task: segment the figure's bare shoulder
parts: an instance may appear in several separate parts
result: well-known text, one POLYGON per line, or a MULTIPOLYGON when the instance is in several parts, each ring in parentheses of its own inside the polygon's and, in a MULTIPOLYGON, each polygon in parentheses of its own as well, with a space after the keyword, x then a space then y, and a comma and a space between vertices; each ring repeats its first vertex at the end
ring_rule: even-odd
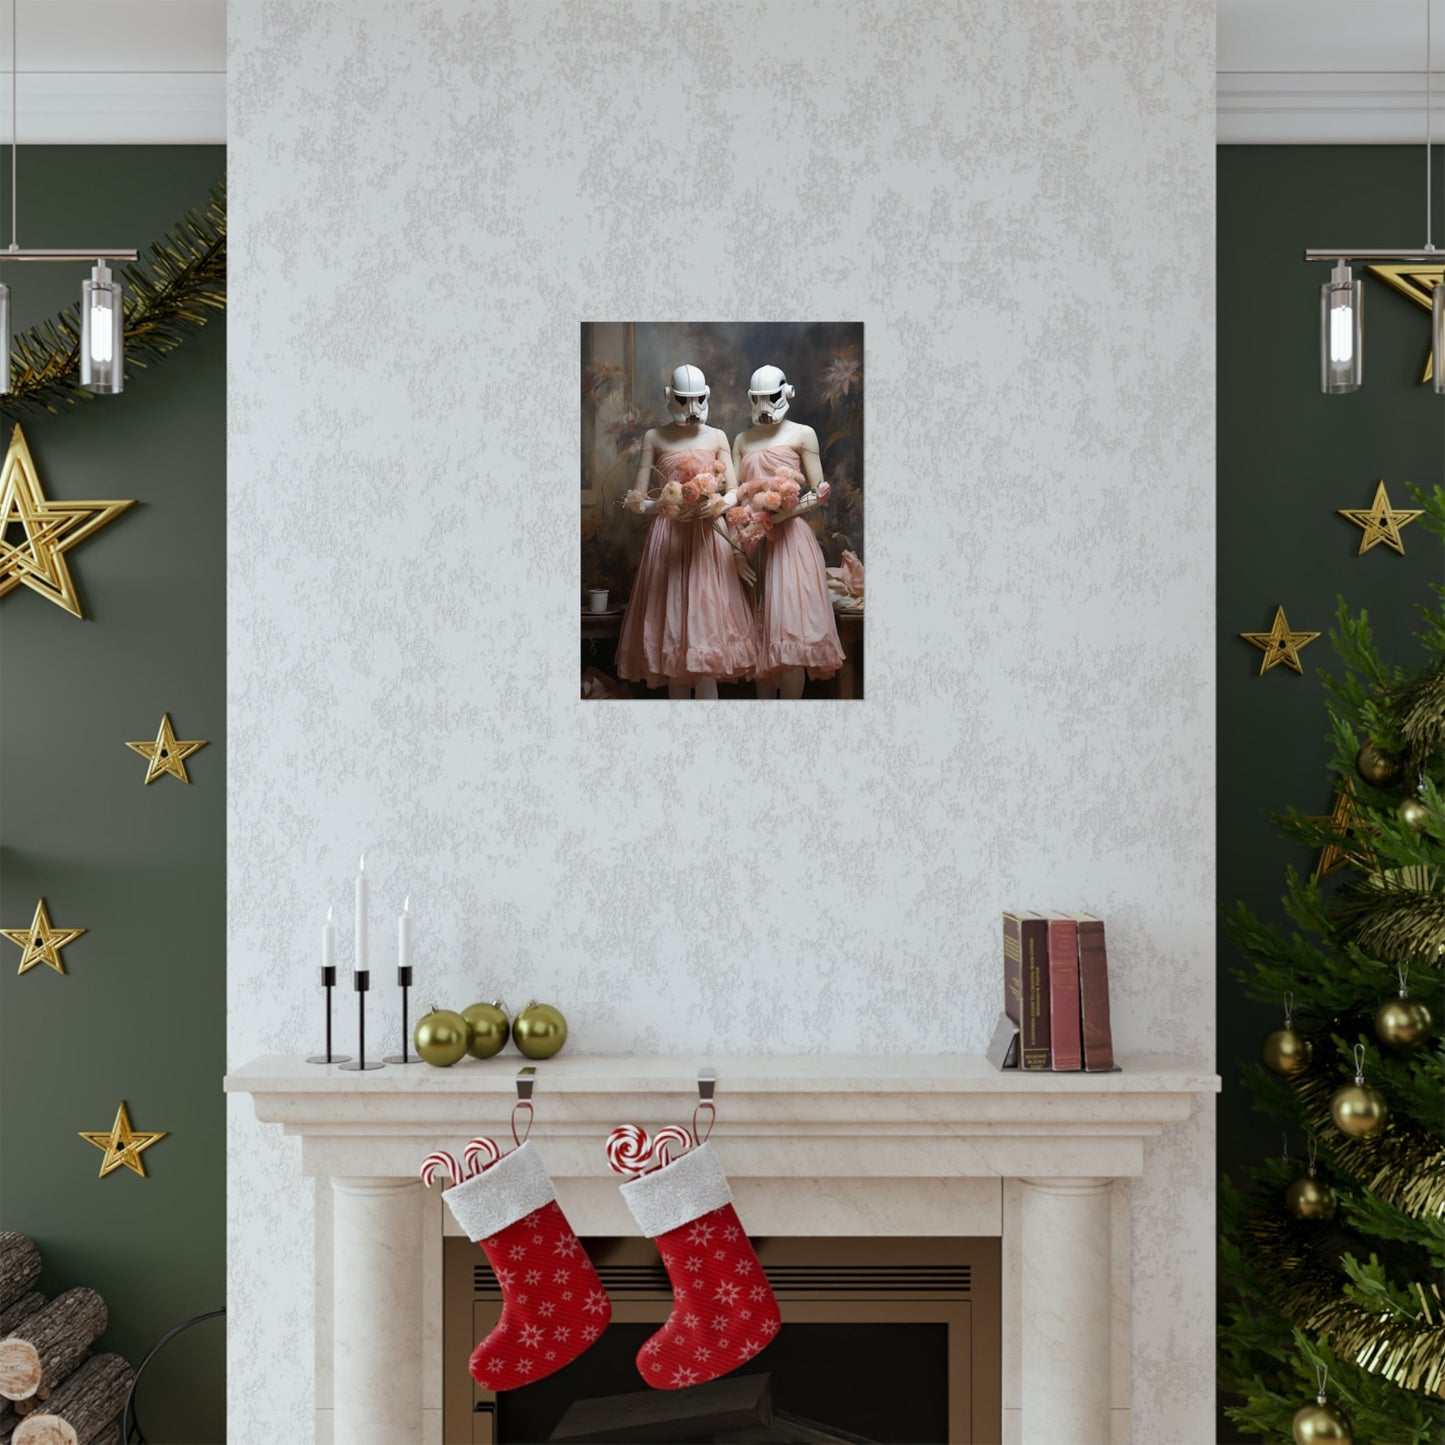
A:
POLYGON ((819 453, 819 445, 817 436, 814 428, 798 422, 798 429, 794 436, 793 443, 800 452, 819 453))
POLYGON ((644 434, 642 441, 643 446, 649 448, 656 449, 658 444, 658 428, 650 428, 644 434))

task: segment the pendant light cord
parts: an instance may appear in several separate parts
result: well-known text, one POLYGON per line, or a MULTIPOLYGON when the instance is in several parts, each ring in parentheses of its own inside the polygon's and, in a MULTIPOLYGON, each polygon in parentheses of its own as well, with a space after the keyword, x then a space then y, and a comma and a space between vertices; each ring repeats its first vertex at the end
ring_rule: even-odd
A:
POLYGON ((1433 0, 1425 0, 1426 18, 1426 105, 1425 113, 1427 225, 1425 250, 1432 250, 1432 222, 1433 218, 1431 146, 1432 138, 1432 88, 1433 68, 1432 29, 1431 25, 1433 0))
POLYGON ((17 249, 18 141, 17 116, 18 76, 17 19, 18 0, 12 0, 12 185, 11 250, 17 249))

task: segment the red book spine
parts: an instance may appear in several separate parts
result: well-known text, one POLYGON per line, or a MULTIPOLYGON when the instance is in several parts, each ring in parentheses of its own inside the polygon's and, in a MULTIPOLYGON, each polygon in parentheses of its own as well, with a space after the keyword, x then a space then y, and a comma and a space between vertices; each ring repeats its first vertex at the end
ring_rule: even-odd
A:
POLYGON ((1047 921, 1036 914, 1004 915, 1006 997, 1005 1010, 1020 1029, 1020 1067, 1027 1070, 1048 1070, 1050 1066, 1049 1011, 1049 976, 1047 954, 1047 921))
POLYGON ((1107 958, 1103 920, 1090 917, 1079 919, 1079 960, 1083 1062, 1085 1071, 1111 1071, 1114 1065, 1110 1016, 1107 958))
POLYGON ((1050 1000, 1049 1019, 1053 1071, 1074 1071, 1082 1068, 1079 953, 1078 948, 1078 924, 1073 920, 1054 917, 1048 923, 1049 996, 1050 1000))

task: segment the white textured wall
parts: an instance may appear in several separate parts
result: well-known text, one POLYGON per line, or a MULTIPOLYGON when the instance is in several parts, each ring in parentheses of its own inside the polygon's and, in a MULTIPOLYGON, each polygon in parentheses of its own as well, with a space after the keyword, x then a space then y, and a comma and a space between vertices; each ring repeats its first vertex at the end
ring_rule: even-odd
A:
MULTIPOLYGON (((230 5, 230 1060, 316 1047, 315 936, 327 901, 347 911, 356 854, 367 849, 378 917, 412 893, 422 1001, 541 995, 566 1009, 575 1048, 597 1051, 981 1051, 1000 998, 998 916, 1004 906, 1083 906, 1108 916, 1120 1046, 1213 1057, 1213 4, 1079 3, 356 4, 283 2, 230 5), (868 328, 868 700, 850 704, 595 707, 577 702, 577 322, 597 318, 862 319, 868 328)), ((230 1112, 230 1409, 233 1445, 276 1441, 275 1421, 310 1418, 309 1200, 292 1142, 256 1125, 243 1098, 230 1112)), ((1212 1434, 1213 1120, 1202 1116, 1153 1146, 1151 1178, 1136 1187, 1135 1440, 1204 1441, 1212 1434)), ((394 1024, 383 951, 374 1019, 394 1024)))

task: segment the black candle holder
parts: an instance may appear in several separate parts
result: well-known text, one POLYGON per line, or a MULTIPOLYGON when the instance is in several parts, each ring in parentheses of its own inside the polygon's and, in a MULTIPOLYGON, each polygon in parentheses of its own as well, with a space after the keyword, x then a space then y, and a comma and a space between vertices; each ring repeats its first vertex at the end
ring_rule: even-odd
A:
POLYGON ((359 1058, 339 1065, 341 1069, 349 1071, 366 1071, 383 1069, 386 1065, 381 1061, 367 1061, 365 1055, 365 997, 369 989, 369 970, 357 970, 354 974, 354 985, 358 1000, 359 1038, 359 1058))
POLYGON ((402 991, 402 1053, 385 1056, 384 1061, 390 1064, 412 1064, 422 1062, 419 1056, 409 1054, 410 1033, 409 1028, 408 997, 409 989, 412 983, 412 966, 397 966, 397 982, 402 991))
POLYGON ((332 1004, 331 993, 336 981, 336 966, 321 967, 321 982, 326 994, 326 1053, 309 1056, 306 1061, 315 1064, 342 1064, 349 1060, 352 1056, 336 1054, 332 1052, 332 1004))

